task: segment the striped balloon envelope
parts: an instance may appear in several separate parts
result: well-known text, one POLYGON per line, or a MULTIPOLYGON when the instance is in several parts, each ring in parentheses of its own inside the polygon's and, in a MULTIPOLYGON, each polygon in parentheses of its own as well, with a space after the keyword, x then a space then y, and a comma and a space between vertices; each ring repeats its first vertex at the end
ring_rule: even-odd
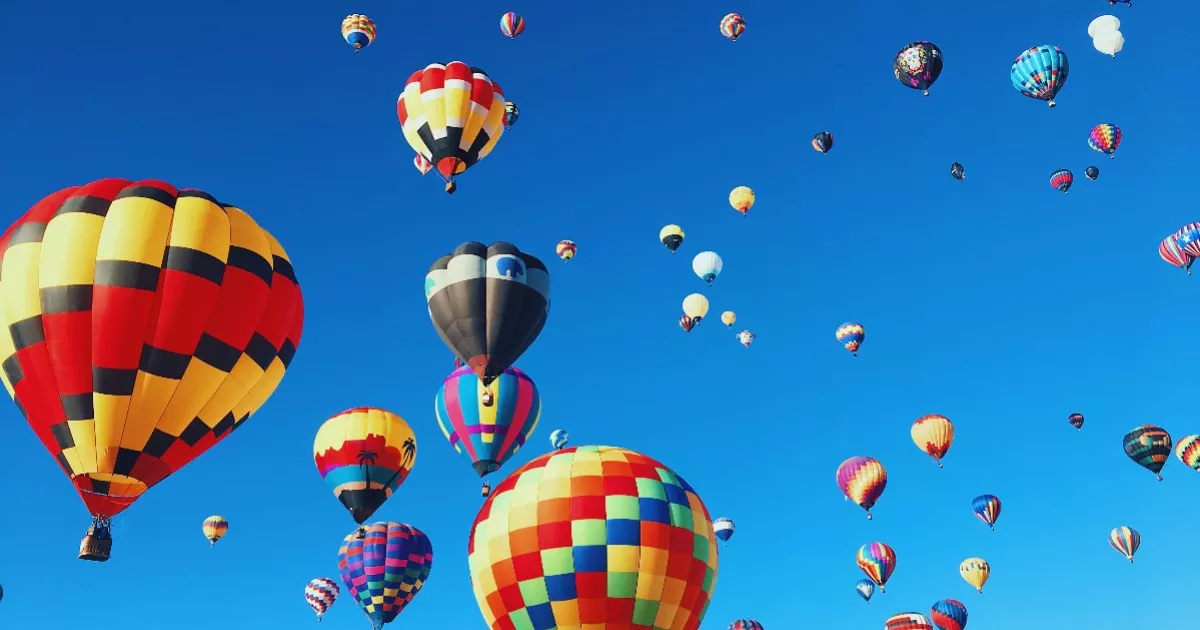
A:
POLYGON ((839 466, 836 473, 837 484, 845 496, 853 501, 866 511, 868 520, 873 518, 870 510, 881 496, 887 484, 887 472, 882 463, 873 458, 860 456, 856 456, 848 459, 839 466))
MULTIPOLYGON (((4 333, 0 333, 0 379, 40 441, 71 480, 93 518, 91 535, 112 545, 108 522, 143 494, 234 433, 277 390, 296 352, 303 327, 303 298, 290 260, 280 243, 245 212, 198 190, 180 189, 160 180, 133 181, 113 178, 61 190, 40 200, 0 236, 0 259, 4 272, 0 290, 4 333)), ((82 553, 84 559, 106 561, 110 550, 82 553)))
POLYGON ((227 520, 223 517, 218 515, 207 517, 202 524, 202 530, 205 537, 210 542, 210 546, 215 546, 215 543, 223 537, 228 532, 229 524, 227 520))
POLYGON ((967 608, 961 602, 951 599, 937 601, 931 608, 930 618, 939 630, 965 630, 968 618, 967 608))
POLYGON ((728 630, 764 630, 764 626, 760 623, 756 621, 747 619, 740 619, 733 622, 728 626, 728 630))
POLYGON ((873 542, 862 546, 856 554, 856 563, 866 576, 879 586, 881 592, 886 592, 885 587, 896 566, 897 560, 895 552, 889 545, 879 542, 873 542))
POLYGON ((1179 460, 1189 467, 1200 472, 1200 435, 1187 435, 1180 439, 1175 448, 1175 453, 1179 460))
POLYGON ((885 622, 884 630, 936 630, 929 619, 925 615, 918 613, 899 613, 887 619, 885 622))
POLYGON ((374 630, 378 630, 395 619, 419 592, 430 575, 433 558, 431 542, 423 532, 409 525, 395 522, 377 522, 365 527, 365 535, 350 533, 345 538, 338 552, 338 567, 343 584, 371 622, 374 630))

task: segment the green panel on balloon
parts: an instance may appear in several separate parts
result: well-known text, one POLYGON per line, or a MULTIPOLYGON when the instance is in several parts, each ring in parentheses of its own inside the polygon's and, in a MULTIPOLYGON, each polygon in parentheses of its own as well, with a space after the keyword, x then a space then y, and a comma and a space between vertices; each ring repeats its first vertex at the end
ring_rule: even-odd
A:
POLYGON ((706 569, 702 589, 707 592, 711 592, 715 583, 716 572, 710 567, 706 569))
POLYGON ((640 516, 639 501, 637 497, 625 496, 608 496, 606 499, 606 516, 608 520, 619 519, 633 520, 635 521, 640 520, 640 516))
POLYGON ((660 479, 663 483, 681 487, 681 485, 676 475, 671 471, 661 468, 657 470, 660 479))
POLYGON ((693 525, 692 513, 690 507, 685 505, 671 504, 670 506, 671 524, 680 527, 687 529, 692 529, 693 525))
POLYGON ((572 522, 572 544, 577 547, 582 546, 602 546, 606 544, 606 521, 597 519, 588 519, 584 520, 577 520, 572 522))
POLYGON ((544 575, 549 576, 567 575, 574 573, 573 554, 571 547, 544 550, 540 552, 544 575))
POLYGON ((655 601, 640 599, 636 599, 633 614, 633 624, 639 626, 643 626, 652 627, 659 608, 659 602, 655 601))
POLYGON ((652 498, 666 501, 667 497, 665 489, 661 483, 651 479, 637 478, 636 482, 639 498, 652 498))
POLYGON ((693 557, 701 561, 707 561, 710 547, 708 539, 700 535, 694 535, 693 557))
POLYGON ((618 573, 610 572, 607 575, 607 597, 612 598, 632 598, 636 597, 638 578, 639 573, 629 572, 622 572, 618 573))
POLYGON ((526 607, 549 603, 549 597, 546 584, 543 577, 519 582, 519 589, 522 595, 523 601, 526 607))
POLYGON ((516 630, 536 630, 534 625, 526 609, 524 608, 513 612, 509 615, 509 619, 516 630))

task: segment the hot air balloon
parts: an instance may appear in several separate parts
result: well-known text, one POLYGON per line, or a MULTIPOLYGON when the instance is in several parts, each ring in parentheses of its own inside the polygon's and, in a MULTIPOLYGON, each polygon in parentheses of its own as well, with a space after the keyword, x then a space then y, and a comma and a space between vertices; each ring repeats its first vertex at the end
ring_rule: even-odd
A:
MULTIPOLYGON (((1122 51, 1125 41, 1123 34, 1119 29, 1107 29, 1097 32, 1093 39, 1093 46, 1097 51, 1115 58, 1116 54, 1122 51)), ((1113 17, 1111 16, 1102 16, 1105 17, 1113 17)))
POLYGON ((427 174, 433 167, 431 162, 421 154, 416 154, 413 161, 415 168, 423 175, 427 174))
POLYGON ((396 522, 377 522, 365 527, 365 535, 348 534, 344 539, 338 553, 338 566, 342 583, 372 623, 373 630, 378 630, 395 619, 420 591, 431 572, 433 552, 430 540, 423 532, 409 525, 396 522))
POLYGON ((857 582, 855 586, 856 591, 868 604, 875 590, 875 585, 873 581, 868 579, 862 579, 857 582))
POLYGON ((960 565, 960 574, 965 581, 977 589, 979 593, 983 594, 983 588, 990 576, 990 566, 986 560, 977 557, 964 560, 960 565))
POLYGON ((713 521, 714 532, 717 538, 723 543, 727 543, 731 538, 735 532, 735 524, 730 518, 718 518, 713 521))
POLYGON ((482 69, 470 67, 459 60, 445 64, 435 63, 415 72, 409 77, 397 102, 397 114, 405 139, 414 151, 426 157, 446 181, 446 192, 451 195, 456 189, 456 177, 490 154, 504 133, 505 103, 503 91, 482 69))
POLYGON ((1051 174, 1049 179, 1051 187, 1067 194, 1073 182, 1073 175, 1071 171, 1067 169, 1058 169, 1051 174))
POLYGON ((501 482, 479 512, 469 534, 468 563, 474 593, 487 626, 492 629, 577 627, 616 628, 652 627, 675 630, 695 630, 701 625, 718 575, 717 539, 709 513, 693 488, 676 473, 647 456, 613 446, 569 447, 534 459, 501 482), (537 559, 540 568, 524 574, 525 558, 537 559))
POLYGON ((756 621, 747 619, 741 619, 733 622, 729 625, 728 630, 765 630, 762 624, 756 621))
POLYGON ((731 41, 735 41, 742 35, 746 28, 745 21, 738 13, 728 13, 721 21, 719 27, 722 35, 731 41))
POLYGON ((407 422, 393 412, 371 407, 359 407, 342 412, 330 418, 320 427, 315 437, 313 448, 315 465, 325 483, 348 511, 355 522, 362 526, 408 477, 415 463, 416 449, 415 435, 407 422))
POLYGON ((899 613, 886 620, 884 630, 935 630, 929 619, 922 614, 918 613, 899 613))
POLYGON ((732 190, 729 196, 729 202, 733 208, 745 216, 755 202, 755 193, 751 188, 744 186, 738 186, 732 190))
POLYGON ((569 435, 565 430, 559 429, 555 429, 551 433, 549 438, 552 446, 555 450, 560 450, 567 445, 569 439, 569 435))
POLYGON ((755 333, 749 330, 743 330, 737 334, 738 341, 748 348, 752 343, 756 337, 755 333))
POLYGON ((426 276, 425 289, 431 320, 445 343, 487 386, 514 363, 539 335, 548 316, 550 300, 550 278, 546 266, 536 257, 522 252, 508 242, 496 242, 489 246, 476 242, 467 242, 435 261, 426 276))
POLYGON ((503 121, 506 129, 511 129, 519 119, 520 113, 519 107, 514 102, 506 101, 504 104, 504 117, 503 121))
POLYGON ((714 280, 718 277, 722 270, 723 266, 723 262, 721 258, 717 253, 710 251, 704 251, 697 254, 692 261, 692 267, 695 274, 711 286, 714 280))
POLYGON ((214 515, 205 519, 202 524, 202 530, 205 537, 210 543, 211 547, 226 534, 229 528, 229 524, 226 519, 218 515, 214 515))
POLYGON ((709 303, 706 297, 701 294, 694 293, 687 296, 683 301, 682 306, 684 314, 680 321, 686 332, 690 332, 706 315, 709 309, 709 303), (686 318, 687 324, 684 324, 686 318))
POLYGON ((868 520, 872 519, 871 509, 879 499, 886 487, 887 479, 887 473, 884 467, 878 460, 869 457, 858 456, 845 460, 837 469, 836 477, 838 485, 844 495, 866 511, 868 520))
POLYGON ((1001 513, 1001 502, 999 498, 993 495, 987 494, 976 497, 972 502, 972 510, 976 517, 986 524, 994 531, 994 526, 1001 513))
POLYGON ((832 134, 827 131, 822 131, 814 135, 811 143, 814 149, 815 150, 823 154, 827 154, 833 148, 834 142, 834 138, 832 134))
MULTIPOLYGON (((537 426, 541 412, 541 400, 537 389, 532 380, 523 372, 515 367, 506 369, 503 374, 489 385, 485 387, 468 366, 464 366, 451 373, 444 381, 435 398, 435 411, 440 428, 455 450, 469 458, 477 474, 482 478, 498 469, 524 445, 537 426)), ((489 484, 483 481, 483 497, 490 491, 489 484)))
POLYGON ((857 552, 856 561, 857 565, 869 579, 879 586, 881 592, 886 592, 885 586, 896 566, 896 555, 894 551, 889 545, 879 542, 871 542, 861 547, 857 552))
POLYGON ((920 449, 935 460, 940 469, 942 466, 942 461, 954 441, 954 427, 950 420, 940 415, 926 415, 916 420, 912 425, 910 431, 911 438, 920 449))
POLYGON ((1110 532, 1109 543, 1112 548, 1126 557, 1130 563, 1134 563, 1134 557, 1140 546, 1141 537, 1139 532, 1132 528, 1125 526, 1115 528, 1110 532))
POLYGON ((569 261, 574 257, 577 250, 578 249, 576 243, 570 240, 561 240, 556 246, 556 253, 564 262, 569 261))
POLYGON ((963 165, 958 161, 953 162, 950 170, 950 174, 957 180, 961 181, 965 179, 965 173, 963 165))
POLYGON ((348 44, 352 45, 357 53, 371 44, 376 36, 376 25, 371 19, 364 15, 352 14, 343 19, 341 26, 341 32, 342 36, 348 44))
POLYGON ((951 599, 946 599, 932 604, 930 618, 939 630, 965 630, 968 616, 966 607, 961 602, 951 599))
POLYGON ((1115 152, 1121 143, 1122 137, 1122 133, 1120 128, 1110 123, 1102 123, 1097 125, 1090 131, 1088 141, 1089 146, 1095 151, 1106 154, 1111 158, 1115 158, 1115 152))
POLYGON ((1069 72, 1068 56, 1056 46, 1043 45, 1031 48, 1021 53, 1014 62, 1011 69, 1011 81, 1016 90, 1027 97, 1048 102, 1049 107, 1056 107, 1055 98, 1066 82, 1069 72))
POLYGON ((1191 223, 1181 228, 1176 234, 1175 240, 1178 247, 1185 254, 1193 258, 1200 256, 1200 223, 1191 223))
POLYGON ((684 238, 684 233, 680 226, 673 224, 665 225, 660 231, 659 236, 660 241, 674 254, 681 245, 684 238))
POLYGON ((935 83, 943 69, 943 58, 940 50, 933 42, 923 41, 916 41, 905 46, 896 54, 893 65, 895 78, 902 84, 913 89, 922 90, 925 96, 929 96, 929 88, 935 83))
POLYGON ((1096 18, 1090 22, 1087 31, 1089 37, 1094 38, 1106 31, 1115 31, 1119 30, 1121 24, 1119 19, 1111 15, 1104 15, 1096 18))
POLYGON ((1165 262, 1185 270, 1191 276, 1190 268, 1195 261, 1195 257, 1187 253, 1183 249, 1199 239, 1193 239, 1191 234, 1186 233, 1182 230, 1164 238, 1159 247, 1159 255, 1165 262), (1179 244, 1185 240, 1184 245, 1179 244))
POLYGON ((1175 447, 1175 453, 1179 460, 1189 467, 1200 472, 1200 435, 1186 435, 1178 441, 1175 447))
POLYGON ((316 614, 319 622, 323 616, 336 600, 339 594, 340 590, 336 583, 328 578, 315 578, 306 585, 304 591, 306 601, 316 614))
POLYGON ((837 341, 843 344, 846 349, 851 352, 853 356, 857 357, 857 352, 865 339, 865 328, 860 324, 856 322, 847 322, 842 324, 836 329, 835 334, 837 341))
POLYGON ((1069 423, 1077 429, 1081 429, 1084 423, 1084 415, 1079 413, 1071 413, 1068 418, 1069 423))
POLYGON ((289 257, 277 241, 244 212, 197 190, 182 190, 157 180, 106 179, 56 192, 39 201, 0 237, 0 262, 5 270, 0 292, 5 332, 0 334, 1 380, 38 438, 70 478, 94 520, 80 548, 80 559, 106 561, 111 551, 111 520, 147 491, 230 435, 264 404, 281 381, 295 354, 302 330, 303 301, 289 257))
POLYGON ((1094 166, 1088 166, 1085 170, 1085 176, 1090 180, 1094 181, 1098 178, 1099 172, 1098 167, 1094 166))
POLYGON ((513 40, 523 32, 525 28, 525 21, 523 17, 514 12, 507 12, 500 18, 500 29, 503 35, 513 40))
POLYGON ((732 311, 724 311, 721 316, 721 320, 727 327, 731 327, 735 323, 736 319, 736 314, 732 311))
POLYGON ((1155 474, 1158 480, 1163 481, 1160 473, 1172 450, 1172 440, 1169 434, 1162 428, 1154 425, 1142 425, 1129 431, 1123 438, 1123 447, 1126 454, 1131 460, 1155 474))
POLYGON ((1126 4, 1128 6, 1132 6, 1132 4, 1131 0, 1109 0, 1109 5, 1114 5, 1118 3, 1126 4))

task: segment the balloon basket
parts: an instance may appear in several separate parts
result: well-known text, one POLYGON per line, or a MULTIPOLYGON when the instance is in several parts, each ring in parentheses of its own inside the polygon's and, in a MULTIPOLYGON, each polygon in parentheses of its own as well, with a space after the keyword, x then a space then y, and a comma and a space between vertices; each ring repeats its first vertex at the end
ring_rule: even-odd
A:
POLYGON ((82 560, 101 562, 107 561, 110 557, 112 545, 112 540, 108 524, 97 519, 89 528, 86 535, 81 541, 78 558, 82 560))

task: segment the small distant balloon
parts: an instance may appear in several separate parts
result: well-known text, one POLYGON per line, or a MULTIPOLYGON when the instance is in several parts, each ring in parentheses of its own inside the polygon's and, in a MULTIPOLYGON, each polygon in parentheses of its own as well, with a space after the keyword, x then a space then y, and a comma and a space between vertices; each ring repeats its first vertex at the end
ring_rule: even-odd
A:
POLYGON ((719 27, 722 35, 731 41, 736 41, 744 33, 746 26, 745 20, 737 13, 728 13, 721 21, 719 27))
POLYGON ((951 599, 946 599, 935 603, 931 608, 930 617, 939 630, 965 630, 968 616, 966 607, 961 602, 951 599))
POLYGON ((1142 425, 1129 431, 1122 440, 1125 453, 1135 463, 1155 474, 1158 481, 1162 481, 1161 471, 1172 451, 1172 440, 1167 431, 1160 427, 1153 425, 1142 425))
POLYGON ((377 31, 375 23, 365 15, 352 14, 343 19, 341 26, 341 33, 345 41, 353 47, 356 53, 367 47, 373 42, 377 31))
POLYGON ((893 65, 895 78, 903 85, 910 88, 923 91, 924 96, 929 96, 929 88, 935 83, 943 69, 943 58, 940 49, 933 42, 923 41, 916 41, 907 45, 896 54, 893 65))
POLYGON ((556 254, 564 261, 570 261, 575 255, 578 249, 576 243, 570 240, 561 240, 556 246, 556 254))
POLYGON ((987 494, 976 497, 972 502, 972 510, 975 516, 994 530, 994 526, 1001 513, 1001 502, 999 498, 993 495, 987 494))
POLYGON ((660 241, 674 254, 681 245, 684 238, 684 233, 680 226, 673 224, 665 225, 660 231, 659 236, 660 241))
POLYGON ((713 521, 714 531, 717 538, 725 544, 729 541, 735 532, 735 523, 730 518, 718 518, 713 521))
POLYGON ((1109 540, 1110 547, 1127 558, 1130 563, 1134 563, 1134 558, 1140 546, 1141 538, 1140 533, 1136 530, 1127 526, 1122 526, 1113 529, 1110 533, 1109 540))
POLYGON ((1051 187, 1067 194, 1073 182, 1073 175, 1071 171, 1067 169, 1058 169, 1052 173, 1049 180, 1051 187))
POLYGON ((957 180, 962 181, 965 177, 965 173, 963 165, 959 162, 955 161, 952 165, 950 170, 950 174, 957 180))
POLYGON ((711 286, 714 281, 720 274, 723 268, 723 260, 716 252, 710 251, 704 251, 697 254, 692 261, 692 267, 695 274, 711 286))
POLYGON ((507 12, 500 18, 500 29, 503 35, 513 40, 523 32, 525 28, 525 21, 523 17, 514 12, 507 12))
POLYGON ((1095 181, 1098 177, 1100 170, 1095 166, 1088 166, 1085 170, 1085 176, 1090 180, 1095 181))
POLYGON ((733 208, 745 216, 755 203, 755 193, 751 188, 744 186, 738 186, 732 190, 729 196, 729 202, 733 208))
POLYGON ((871 509, 881 496, 886 487, 887 481, 887 472, 882 463, 871 457, 856 456, 845 460, 838 468, 836 474, 837 483, 844 495, 866 511, 868 520, 872 519, 871 509))
POLYGON ((865 329, 862 324, 855 322, 847 322, 842 324, 836 329, 835 334, 837 341, 856 357, 861 344, 865 341, 865 329))
POLYGON ((305 599, 317 616, 318 621, 321 621, 323 616, 334 603, 339 595, 340 590, 336 583, 328 578, 317 578, 310 581, 305 587, 305 599))
POLYGON ((862 579, 857 582, 855 586, 856 592, 867 602, 869 602, 873 595, 875 590, 875 586, 874 582, 868 579, 862 579))
POLYGON ((755 333, 749 330, 743 330, 737 334, 738 341, 748 348, 752 344, 756 337, 755 333))
POLYGON ((503 121, 506 129, 511 129, 520 117, 520 109, 514 102, 506 101, 504 105, 505 111, 503 121))
POLYGON ((221 539, 228 531, 229 527, 228 521, 224 517, 217 515, 206 518, 202 524, 202 530, 204 535, 209 541, 211 546, 215 546, 215 543, 221 539))
POLYGON ((990 576, 990 565, 985 559, 975 557, 964 560, 960 565, 960 575, 965 581, 977 589, 979 593, 983 594, 983 588, 990 576))
POLYGON ((1089 133, 1088 144, 1093 150, 1107 155, 1111 158, 1115 158, 1115 153, 1122 141, 1122 132, 1120 128, 1110 123, 1101 123, 1093 128, 1089 133))
POLYGON ((736 319, 736 314, 732 311, 724 311, 721 316, 721 320, 727 327, 731 327, 735 323, 736 319))
POLYGON ((1031 48, 1021 53, 1014 62, 1011 68, 1011 82, 1017 91, 1030 98, 1047 102, 1049 107, 1056 107, 1055 98, 1064 85, 1069 75, 1069 63, 1065 52, 1055 46, 1044 45, 1031 48))
POLYGON ((553 448, 557 450, 564 448, 567 444, 569 440, 569 434, 565 430, 559 429, 555 429, 550 435, 550 442, 553 448))
POLYGON ((881 592, 886 592, 885 586, 896 566, 897 559, 894 550, 887 544, 880 542, 871 542, 861 547, 858 551, 856 557, 856 563, 863 573, 879 587, 881 592))
POLYGON ((815 150, 823 154, 828 154, 833 147, 834 143, 834 137, 829 131, 821 131, 814 135, 811 143, 814 149, 815 150))
POLYGON ((1175 453, 1179 460, 1192 469, 1200 472, 1200 435, 1186 435, 1178 441, 1175 447, 1175 453))
POLYGON ((1071 413, 1068 418, 1068 422, 1077 429, 1081 429, 1085 421, 1084 415, 1079 413, 1071 413))
POLYGON ((927 415, 915 420, 911 427, 910 432, 912 440, 921 450, 934 459, 940 469, 943 465, 941 461, 946 455, 954 440, 954 426, 950 420, 940 415, 927 415))

